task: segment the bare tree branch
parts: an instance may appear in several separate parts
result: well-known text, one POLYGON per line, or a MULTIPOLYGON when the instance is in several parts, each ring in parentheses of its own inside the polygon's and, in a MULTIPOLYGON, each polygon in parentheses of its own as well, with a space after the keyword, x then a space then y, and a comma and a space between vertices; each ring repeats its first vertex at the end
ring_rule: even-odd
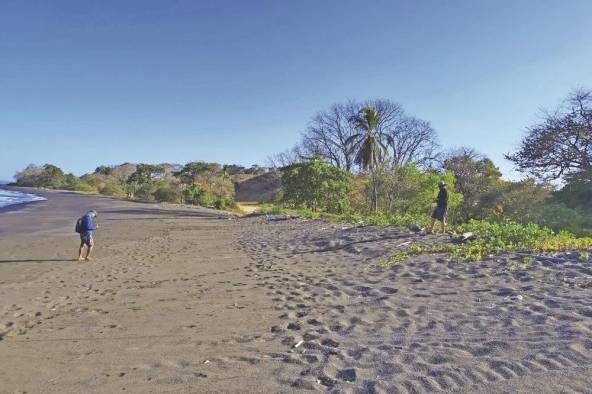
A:
POLYGON ((556 180, 583 171, 589 171, 592 167, 592 91, 580 89, 573 92, 566 101, 564 106, 553 113, 545 113, 543 121, 528 128, 527 134, 523 139, 517 152, 506 155, 506 158, 514 163, 519 171, 529 173, 540 179, 547 180, 556 180))

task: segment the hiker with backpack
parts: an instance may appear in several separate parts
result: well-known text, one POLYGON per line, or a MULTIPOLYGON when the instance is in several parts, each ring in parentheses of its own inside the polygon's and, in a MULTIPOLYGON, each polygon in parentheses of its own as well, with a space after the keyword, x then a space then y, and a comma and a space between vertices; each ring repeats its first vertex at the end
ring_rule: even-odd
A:
POLYGON ((80 234, 80 239, 81 241, 79 249, 79 255, 78 260, 81 261, 83 260, 83 256, 84 247, 87 247, 86 257, 84 259, 87 261, 92 260, 91 254, 94 246, 94 242, 93 235, 98 227, 94 220, 97 216, 97 212, 92 209, 83 216, 77 220, 76 224, 75 231, 80 234))

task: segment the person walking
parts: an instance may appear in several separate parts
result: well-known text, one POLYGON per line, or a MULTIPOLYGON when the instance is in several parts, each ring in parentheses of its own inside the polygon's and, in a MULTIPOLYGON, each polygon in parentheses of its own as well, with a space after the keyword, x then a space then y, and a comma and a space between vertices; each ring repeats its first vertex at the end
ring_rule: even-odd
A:
POLYGON ((92 209, 78 220, 76 227, 76 231, 80 233, 80 240, 79 255, 78 260, 81 261, 83 260, 83 254, 85 245, 87 247, 86 256, 84 259, 86 262, 92 260, 92 253, 94 246, 94 233, 98 227, 95 221, 98 213, 92 209))
POLYGON ((442 226, 442 233, 445 233, 446 229, 446 219, 448 200, 448 191, 446 185, 443 181, 438 182, 439 192, 436 200, 437 206, 432 214, 432 220, 431 227, 429 232, 433 234, 436 221, 440 221, 442 226))

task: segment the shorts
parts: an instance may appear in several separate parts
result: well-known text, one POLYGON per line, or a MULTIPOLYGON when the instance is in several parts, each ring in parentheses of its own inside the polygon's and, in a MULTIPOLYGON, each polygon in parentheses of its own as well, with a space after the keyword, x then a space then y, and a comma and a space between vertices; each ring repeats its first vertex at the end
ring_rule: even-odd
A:
POLYGON ((443 222, 446 220, 446 213, 447 209, 442 207, 438 207, 433 211, 432 218, 433 219, 443 222))
POLYGON ((92 233, 88 232, 90 233, 84 233, 80 234, 81 243, 81 247, 85 245, 90 247, 94 245, 94 242, 92 233))

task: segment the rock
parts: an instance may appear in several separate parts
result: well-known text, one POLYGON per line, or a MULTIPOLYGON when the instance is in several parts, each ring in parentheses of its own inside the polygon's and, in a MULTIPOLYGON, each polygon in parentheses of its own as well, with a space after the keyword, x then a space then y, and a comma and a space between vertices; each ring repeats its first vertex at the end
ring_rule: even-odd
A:
POLYGON ((512 295, 505 297, 506 300, 511 301, 521 301, 523 300, 523 296, 519 294, 515 295, 512 295))
POLYGON ((357 254, 361 253, 361 249, 355 246, 352 246, 348 248, 348 252, 357 254))
POLYGON ((476 238, 474 234, 471 232, 467 232, 460 235, 462 236, 459 237, 459 241, 463 242, 467 242, 468 241, 473 240, 476 238))
POLYGON ((329 338, 325 339, 321 342, 322 345, 330 347, 335 348, 339 346, 339 343, 329 338))
POLYGON ((274 326, 272 327, 271 328, 271 332, 274 333, 281 333, 284 331, 278 326, 274 326))
POLYGON ((354 382, 356 379, 356 373, 355 369, 351 368, 350 368, 339 371, 336 376, 336 377, 341 380, 350 382, 354 382))
POLYGON ((338 239, 332 239, 327 243, 327 247, 331 249, 337 248, 341 246, 342 246, 343 243, 338 239))
POLYGON ((265 217, 267 221, 281 221, 290 219, 291 217, 287 215, 272 215, 266 214, 265 217))
POLYGON ((425 230, 420 225, 416 224, 412 224, 408 227, 410 231, 417 233, 423 232, 425 230))
POLYGON ((319 376, 317 379, 317 383, 318 383, 329 388, 333 387, 336 383, 336 381, 326 376, 319 376))
POLYGON ((297 378, 291 385, 291 387, 306 390, 314 390, 315 388, 313 384, 312 383, 301 378, 297 378))

